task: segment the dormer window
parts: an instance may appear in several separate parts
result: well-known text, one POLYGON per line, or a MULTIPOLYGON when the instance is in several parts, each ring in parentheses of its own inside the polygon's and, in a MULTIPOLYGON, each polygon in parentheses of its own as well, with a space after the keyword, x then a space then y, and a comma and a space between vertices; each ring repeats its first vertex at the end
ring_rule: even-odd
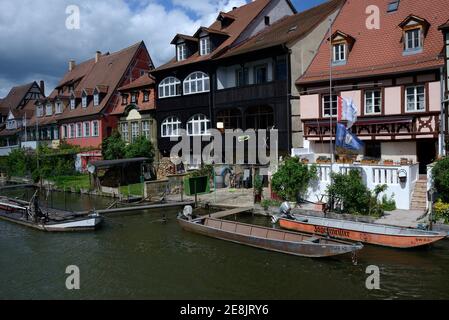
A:
POLYGON ((95 90, 94 93, 93 98, 93 102, 94 106, 98 106, 100 103, 100 98, 99 94, 97 90, 95 90))
POLYGON ((211 53, 211 47, 210 38, 208 37, 204 37, 200 39, 200 55, 202 56, 207 55, 211 53))
POLYGON ((83 92, 82 99, 82 106, 83 108, 87 108, 87 97, 86 93, 83 92))
POLYGON ((57 114, 61 114, 63 111, 63 106, 62 102, 58 101, 57 103, 56 101, 55 109, 55 113, 57 114))
POLYGON ((52 104, 47 104, 46 107, 46 116, 51 116, 53 112, 51 111, 53 111, 52 104))
POLYGON ((148 102, 149 100, 149 91, 144 91, 143 94, 143 102, 148 102))
POLYGON ((187 59, 187 47, 185 43, 181 43, 177 45, 177 61, 182 61, 187 59))
POLYGON ((38 105, 37 107, 36 114, 37 117, 42 117, 44 112, 43 110, 43 106, 42 105, 38 105))
POLYGON ((127 105, 128 103, 128 95, 124 94, 123 96, 122 94, 122 105, 127 105))
POLYGON ((424 39, 430 26, 430 24, 424 19, 414 15, 410 15, 398 25, 403 31, 404 55, 408 55, 422 52, 424 45, 424 39))
POLYGON ((344 43, 341 43, 333 45, 333 62, 336 63, 345 63, 346 61, 346 44, 344 43))
POLYGON ((75 97, 72 97, 70 100, 70 106, 71 110, 74 110, 76 106, 76 102, 75 97))
POLYGON ((131 102, 132 104, 136 104, 137 102, 137 93, 132 93, 131 96, 131 102))

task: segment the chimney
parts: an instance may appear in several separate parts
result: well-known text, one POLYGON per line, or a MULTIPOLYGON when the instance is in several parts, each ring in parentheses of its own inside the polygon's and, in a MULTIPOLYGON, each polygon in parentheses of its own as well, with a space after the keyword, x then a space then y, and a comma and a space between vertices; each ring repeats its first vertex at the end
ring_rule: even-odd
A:
POLYGON ((71 71, 75 68, 76 62, 75 64, 75 60, 69 60, 69 71, 71 71))
POLYGON ((45 95, 45 84, 43 80, 40 80, 40 84, 39 84, 41 92, 45 95))
POLYGON ((237 9, 237 7, 233 7, 232 9, 233 11, 237 9))
POLYGON ((96 64, 99 60, 101 55, 101 51, 96 51, 95 58, 95 62, 96 64))

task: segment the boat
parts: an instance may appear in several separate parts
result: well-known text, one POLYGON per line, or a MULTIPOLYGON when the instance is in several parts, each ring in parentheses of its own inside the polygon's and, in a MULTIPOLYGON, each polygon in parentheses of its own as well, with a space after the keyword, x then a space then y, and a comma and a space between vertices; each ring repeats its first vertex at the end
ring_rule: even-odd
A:
POLYGON ((98 214, 94 212, 86 215, 82 215, 71 212, 61 210, 57 210, 49 208, 40 208, 39 203, 36 193, 30 203, 24 201, 2 197, 0 199, 0 219, 12 222, 21 225, 43 231, 54 232, 94 231, 101 225, 103 218, 98 214))
POLYGON ((359 250, 363 249, 363 245, 330 239, 265 227, 207 217, 201 217, 193 219, 180 214, 177 219, 179 224, 184 230, 206 236, 262 249, 298 256, 316 258, 329 257, 351 253, 355 254, 359 250))
POLYGON ((395 248, 412 248, 424 246, 434 243, 447 237, 446 233, 399 227, 386 225, 366 223, 351 221, 289 214, 289 215, 278 218, 279 223, 281 228, 288 230, 323 236, 328 236, 333 238, 354 241, 369 244, 395 248))

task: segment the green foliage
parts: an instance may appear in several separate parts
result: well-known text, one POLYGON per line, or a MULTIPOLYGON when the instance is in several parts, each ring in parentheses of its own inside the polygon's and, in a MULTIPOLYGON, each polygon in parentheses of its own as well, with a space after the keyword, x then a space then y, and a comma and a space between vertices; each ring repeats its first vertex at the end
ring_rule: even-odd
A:
POLYGON ((153 145, 150 140, 143 136, 140 136, 132 143, 125 147, 125 157, 128 158, 141 158, 139 157, 149 158, 151 163, 154 161, 155 152, 154 149, 153 145))
POLYGON ((393 195, 390 199, 386 196, 388 195, 384 195, 382 199, 382 209, 385 211, 393 211, 397 209, 396 204, 396 200, 395 202, 393 195))
POLYGON ((449 157, 446 157, 438 161, 437 161, 432 171, 432 175, 434 180, 435 187, 438 194, 438 198, 445 202, 449 202, 449 157))
POLYGON ((384 212, 383 203, 379 201, 379 195, 387 190, 387 185, 378 185, 372 193, 363 182, 361 174, 358 170, 351 170, 348 174, 336 173, 332 174, 332 183, 327 190, 327 194, 330 199, 339 199, 341 207, 335 209, 341 213, 356 214, 375 216, 382 216, 384 212))
POLYGON ((103 158, 106 160, 111 160, 122 159, 125 157, 126 151, 126 145, 122 138, 120 133, 116 130, 114 130, 111 136, 103 140, 102 145, 102 150, 103 158))
POLYGON ((264 199, 263 201, 262 199, 261 205, 265 210, 269 209, 271 207, 275 207, 279 208, 282 203, 280 201, 271 199, 264 199))
POLYGON ((6 162, 7 174, 10 176, 24 176, 28 174, 29 172, 29 168, 30 160, 29 158, 23 149, 16 149, 11 151, 11 152, 8 156, 6 162))
POLYGON ((205 165, 204 165, 198 170, 196 170, 190 173, 190 177, 201 177, 206 176, 210 178, 208 179, 212 179, 214 174, 214 170, 213 165, 207 164, 205 165))
POLYGON ((80 191, 80 189, 90 189, 91 187, 89 177, 88 175, 76 174, 78 175, 66 176, 60 176, 50 177, 49 180, 55 183, 55 184, 58 188, 65 189, 75 189, 76 191, 80 191))
POLYGON ((306 191, 311 181, 317 178, 317 170, 315 166, 309 166, 300 162, 298 157, 293 158, 287 158, 276 173, 273 175, 272 182, 272 189, 282 198, 289 201, 297 201, 297 196, 306 191))
POLYGON ((254 184, 253 189, 254 187, 254 193, 260 195, 263 193, 263 185, 262 178, 258 175, 256 175, 254 179, 254 184))
POLYGON ((443 220, 444 220, 445 223, 449 223, 449 203, 445 203, 440 198, 434 205, 434 209, 435 217, 436 221, 443 220))

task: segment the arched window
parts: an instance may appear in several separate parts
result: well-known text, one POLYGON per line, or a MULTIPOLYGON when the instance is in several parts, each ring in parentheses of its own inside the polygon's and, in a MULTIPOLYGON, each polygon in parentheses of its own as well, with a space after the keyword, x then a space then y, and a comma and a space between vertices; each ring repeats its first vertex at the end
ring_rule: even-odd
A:
POLYGON ((202 72, 195 72, 191 74, 184 80, 184 94, 192 94, 206 92, 210 91, 210 80, 208 75, 202 72))
POLYGON ((190 118, 187 124, 187 134, 191 136, 196 136, 207 135, 209 134, 210 120, 203 114, 197 114, 190 118))
POLYGON ((176 117, 167 117, 162 123, 161 126, 161 137, 175 137, 179 136, 179 130, 181 126, 181 121, 176 117))
POLYGON ((182 93, 180 91, 181 81, 174 77, 168 77, 163 80, 159 85, 159 98, 164 98, 178 96, 182 93))

